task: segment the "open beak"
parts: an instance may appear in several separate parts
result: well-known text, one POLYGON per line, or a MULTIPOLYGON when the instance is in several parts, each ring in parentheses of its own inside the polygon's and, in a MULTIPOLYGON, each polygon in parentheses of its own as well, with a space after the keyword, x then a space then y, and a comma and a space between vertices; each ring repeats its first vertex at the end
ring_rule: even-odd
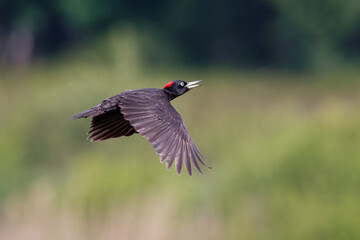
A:
POLYGON ((197 80, 199 81, 195 81, 189 82, 187 83, 186 88, 190 89, 189 90, 196 87, 201 86, 201 84, 198 84, 203 80, 197 80))

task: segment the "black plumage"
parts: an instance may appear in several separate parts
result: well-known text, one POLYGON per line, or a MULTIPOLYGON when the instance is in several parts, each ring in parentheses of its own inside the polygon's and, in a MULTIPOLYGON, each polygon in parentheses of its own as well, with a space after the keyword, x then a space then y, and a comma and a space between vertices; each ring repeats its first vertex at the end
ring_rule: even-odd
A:
POLYGON ((180 174, 183 163, 189 175, 192 175, 191 165, 201 173, 202 172, 198 162, 205 166, 203 159, 205 159, 194 144, 186 130, 180 114, 171 105, 170 101, 188 91, 192 88, 199 86, 200 81, 188 82, 176 80, 165 85, 163 89, 149 88, 134 90, 128 90, 107 99, 90 109, 80 113, 70 118, 72 119, 92 117, 91 127, 88 138, 92 141, 99 141, 124 136, 130 136, 135 133, 139 133, 143 137, 150 143, 160 157, 160 162, 166 162, 166 169, 169 169, 174 162, 177 174, 180 174))

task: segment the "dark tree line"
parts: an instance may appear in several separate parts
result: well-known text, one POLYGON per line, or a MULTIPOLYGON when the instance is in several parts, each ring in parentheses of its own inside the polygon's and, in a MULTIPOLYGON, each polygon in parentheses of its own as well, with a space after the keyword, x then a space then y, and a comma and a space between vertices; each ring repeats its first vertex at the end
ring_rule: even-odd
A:
POLYGON ((202 65, 211 64, 227 64, 243 67, 282 67, 298 69, 310 68, 319 63, 341 59, 357 59, 360 54, 360 5, 358 0, 346 0, 342 1, 332 0, 221 0, 196 1, 190 0, 155 0, 151 1, 137 0, 31 0, 1 0, 0 5, 0 55, 12 36, 18 36, 20 44, 27 39, 33 43, 31 51, 36 55, 49 56, 80 42, 85 41, 105 32, 110 28, 125 22, 130 22, 138 28, 150 27, 167 39, 169 45, 180 52, 179 58, 185 63, 202 65))

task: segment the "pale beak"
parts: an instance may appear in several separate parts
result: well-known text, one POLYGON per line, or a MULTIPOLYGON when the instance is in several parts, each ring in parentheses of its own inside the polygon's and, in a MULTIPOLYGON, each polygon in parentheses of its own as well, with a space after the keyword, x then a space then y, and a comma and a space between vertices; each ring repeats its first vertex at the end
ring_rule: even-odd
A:
POLYGON ((189 82, 187 83, 186 88, 190 89, 189 90, 196 87, 201 86, 201 84, 198 84, 203 80, 197 80, 199 81, 195 81, 189 82))

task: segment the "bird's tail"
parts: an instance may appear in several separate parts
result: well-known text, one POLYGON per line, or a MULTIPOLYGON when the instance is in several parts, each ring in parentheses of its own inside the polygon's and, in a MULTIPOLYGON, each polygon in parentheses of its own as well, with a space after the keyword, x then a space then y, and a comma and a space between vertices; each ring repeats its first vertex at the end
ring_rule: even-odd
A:
POLYGON ((69 120, 72 120, 80 118, 86 118, 90 116, 94 116, 96 111, 96 109, 95 111, 92 107, 92 109, 89 109, 75 115, 69 118, 69 120))

